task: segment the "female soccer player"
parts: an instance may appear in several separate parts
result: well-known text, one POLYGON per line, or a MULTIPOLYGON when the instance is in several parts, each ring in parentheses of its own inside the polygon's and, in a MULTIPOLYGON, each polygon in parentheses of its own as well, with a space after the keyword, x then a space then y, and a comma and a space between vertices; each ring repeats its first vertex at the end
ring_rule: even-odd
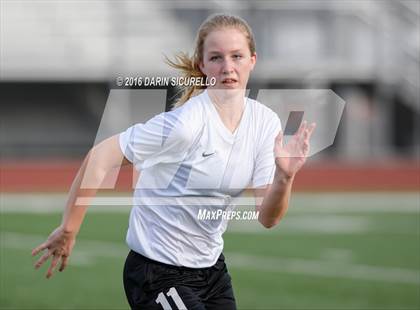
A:
POLYGON ((217 84, 206 87, 187 87, 172 111, 159 114, 144 124, 137 124, 93 147, 84 161, 73 183, 61 225, 53 231, 46 241, 34 249, 32 255, 48 250, 35 264, 36 269, 53 257, 46 276, 50 278, 59 262, 61 272, 66 266, 87 208, 76 204, 77 196, 94 197, 95 189, 81 189, 82 179, 92 188, 98 188, 108 171, 122 163, 134 165, 141 173, 134 194, 134 206, 131 211, 127 236, 127 243, 130 249, 124 268, 124 286, 129 304, 134 309, 237 309, 230 278, 224 261, 222 235, 227 225, 227 220, 220 218, 205 221, 198 218, 199 210, 231 210, 230 201, 248 187, 252 187, 256 197, 261 197, 256 206, 261 224, 268 228, 277 224, 287 211, 294 176, 304 163, 309 149, 309 140, 315 126, 304 123, 285 146, 279 118, 273 111, 256 101, 245 97, 246 86, 257 59, 253 35, 247 23, 239 17, 227 15, 215 15, 208 18, 199 29, 194 53, 191 58, 184 54, 178 55, 171 65, 182 70, 185 76, 215 78, 217 84))

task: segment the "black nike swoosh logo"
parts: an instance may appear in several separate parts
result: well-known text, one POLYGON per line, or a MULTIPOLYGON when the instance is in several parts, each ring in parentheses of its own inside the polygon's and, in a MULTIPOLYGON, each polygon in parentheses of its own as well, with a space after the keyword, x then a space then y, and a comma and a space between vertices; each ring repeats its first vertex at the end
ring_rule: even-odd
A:
POLYGON ((207 157, 212 155, 216 152, 208 153, 203 152, 202 155, 202 157, 207 157))

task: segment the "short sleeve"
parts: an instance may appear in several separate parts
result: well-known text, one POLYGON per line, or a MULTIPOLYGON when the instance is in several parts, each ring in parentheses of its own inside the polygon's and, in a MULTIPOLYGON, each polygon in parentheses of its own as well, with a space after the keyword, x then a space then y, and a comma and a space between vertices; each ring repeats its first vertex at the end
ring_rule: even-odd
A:
POLYGON ((274 147, 275 139, 281 129, 281 123, 279 117, 273 112, 270 119, 263 122, 264 126, 262 129, 262 135, 260 140, 261 142, 258 146, 256 153, 256 157, 252 179, 252 187, 255 188, 261 187, 272 183, 274 178, 275 166, 274 147))
POLYGON ((187 153, 193 137, 191 128, 188 127, 188 123, 180 108, 176 110, 162 113, 154 117, 145 123, 138 123, 119 134, 119 142, 121 150, 126 158, 133 163, 137 170, 145 169, 159 163, 171 163, 183 161, 187 153))

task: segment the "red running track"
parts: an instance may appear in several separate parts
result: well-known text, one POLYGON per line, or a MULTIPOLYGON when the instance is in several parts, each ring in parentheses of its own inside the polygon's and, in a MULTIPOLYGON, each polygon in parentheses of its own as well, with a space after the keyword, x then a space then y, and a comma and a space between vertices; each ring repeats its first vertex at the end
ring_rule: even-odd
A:
MULTIPOLYGON (((420 171, 419 162, 413 161, 385 161, 372 163, 352 164, 336 162, 330 163, 325 162, 307 163, 295 178, 294 191, 420 191, 420 171)), ((57 160, 51 161, 0 162, 0 171, 1 175, 0 192, 59 192, 68 191, 72 181, 76 174, 81 162, 77 161, 64 161, 57 160)), ((132 187, 133 174, 132 169, 122 168, 119 174, 115 189, 119 191, 130 191, 132 187)))

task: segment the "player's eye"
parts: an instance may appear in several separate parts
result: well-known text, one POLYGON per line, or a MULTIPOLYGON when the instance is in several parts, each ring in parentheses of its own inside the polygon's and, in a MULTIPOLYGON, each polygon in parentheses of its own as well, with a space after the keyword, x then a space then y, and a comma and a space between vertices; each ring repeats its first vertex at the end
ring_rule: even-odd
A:
POLYGON ((212 56, 210 57, 210 61, 215 61, 220 59, 221 57, 217 55, 218 56, 212 56))
POLYGON ((239 54, 234 54, 233 57, 233 59, 238 60, 243 58, 243 56, 239 54))

